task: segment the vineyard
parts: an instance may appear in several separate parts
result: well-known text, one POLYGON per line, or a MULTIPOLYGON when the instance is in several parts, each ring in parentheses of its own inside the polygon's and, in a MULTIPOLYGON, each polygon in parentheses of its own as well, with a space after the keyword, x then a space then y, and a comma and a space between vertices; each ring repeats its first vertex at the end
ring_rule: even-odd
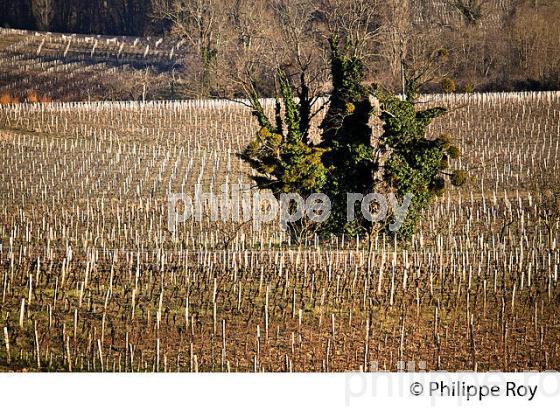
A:
MULTIPOLYGON (((249 110, 240 104, 224 101, 15 104, 0 106, 0 231, 1 329, 0 369, 17 371, 130 372, 328 372, 390 370, 505 371, 560 370, 560 235, 560 92, 423 96, 424 105, 444 104, 452 111, 431 125, 430 135, 453 134, 464 154, 450 166, 470 171, 467 186, 449 191, 424 215, 421 227, 410 244, 398 243, 380 234, 368 242, 342 236, 294 245, 275 223, 261 226, 223 221, 187 221, 171 233, 168 228, 168 195, 175 193, 193 193, 198 184, 207 192, 218 193, 222 186, 249 183, 250 170, 237 156, 258 130, 249 110)), ((56 74, 34 78, 41 87, 64 94, 66 66, 56 64, 58 52, 72 54, 73 40, 60 38, 51 59, 36 59, 37 46, 49 50, 53 44, 38 37, 2 51, 2 64, 56 74)), ((76 81, 96 82, 90 69, 121 70, 110 66, 106 40, 99 40, 94 54, 74 58, 76 81), (81 58, 100 58, 96 65, 81 66, 81 58)), ((172 50, 122 43, 120 58, 133 61, 132 48, 163 64, 172 50)), ((15 81, 0 91, 12 92, 15 81)))
POLYGON ((173 70, 180 69, 186 58, 186 48, 183 42, 159 38, 144 38, 72 35, 32 32, 0 28, 0 103, 37 102, 29 98, 30 93, 56 101, 84 101, 108 99, 153 99, 172 92, 170 85, 173 70))

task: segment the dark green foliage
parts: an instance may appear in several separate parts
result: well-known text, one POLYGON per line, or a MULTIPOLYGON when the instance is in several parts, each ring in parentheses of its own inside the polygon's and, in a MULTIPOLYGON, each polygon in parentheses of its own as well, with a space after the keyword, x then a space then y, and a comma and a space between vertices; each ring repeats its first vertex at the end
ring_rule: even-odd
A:
MULTIPOLYGON (((422 212, 428 207, 434 197, 442 194, 445 190, 446 185, 443 173, 449 166, 449 158, 455 158, 460 154, 459 149, 451 145, 451 136, 443 135, 437 139, 433 140, 426 137, 427 128, 434 119, 445 114, 446 110, 439 107, 418 111, 413 101, 409 99, 403 100, 389 93, 380 91, 376 93, 382 104, 382 111, 381 116, 384 132, 381 139, 382 149, 391 151, 391 155, 385 166, 385 177, 390 189, 395 192, 400 204, 409 192, 414 195, 404 223, 398 233, 400 237, 409 238, 414 232, 422 212)), ((416 94, 412 91, 408 96, 416 94)))
POLYGON ((403 100, 379 89, 371 90, 363 85, 364 68, 360 59, 348 55, 336 39, 330 41, 333 90, 328 111, 321 126, 322 142, 316 147, 308 140, 312 106, 304 74, 300 79, 297 100, 286 75, 279 73, 282 102, 278 101, 276 106, 275 125, 269 120, 257 98, 252 101, 255 116, 262 127, 256 138, 247 148, 241 156, 259 173, 255 180, 260 188, 271 189, 273 193, 294 192, 304 196, 321 191, 329 196, 332 206, 330 219, 315 230, 324 234, 368 234, 374 227, 363 218, 347 222, 347 194, 354 193, 365 195, 375 192, 395 195, 400 206, 408 194, 413 195, 407 216, 397 236, 408 239, 414 232, 422 213, 430 204, 434 197, 443 193, 446 187, 446 176, 455 187, 463 185, 467 178, 463 171, 446 174, 450 159, 457 159, 461 154, 449 135, 443 135, 436 139, 428 139, 425 133, 434 119, 446 113, 446 109, 437 107, 418 111, 415 103, 417 88, 413 80, 407 82, 407 98, 403 100), (373 111, 372 94, 381 102, 380 119, 383 123, 383 133, 375 145, 371 125, 373 111))
POLYGON ((325 192, 331 198, 332 204, 331 218, 323 228, 328 232, 345 232, 352 235, 360 233, 369 228, 366 220, 348 223, 346 219, 346 193, 370 193, 373 186, 373 174, 376 168, 374 160, 374 150, 371 143, 372 131, 369 123, 372 112, 369 90, 363 85, 363 76, 364 68, 360 59, 349 56, 340 46, 338 40, 335 38, 330 40, 331 54, 331 65, 333 90, 328 111, 321 126, 323 133, 322 146, 329 149, 324 156, 324 163, 330 170, 325 192))
POLYGON ((371 129, 368 124, 372 108, 369 102, 369 91, 362 85, 364 68, 361 60, 356 57, 351 57, 342 52, 336 39, 331 39, 330 43, 331 51, 331 67, 333 91, 331 95, 329 108, 321 127, 323 131, 323 146, 331 146, 334 141, 342 145, 347 144, 363 144, 370 145, 371 129))

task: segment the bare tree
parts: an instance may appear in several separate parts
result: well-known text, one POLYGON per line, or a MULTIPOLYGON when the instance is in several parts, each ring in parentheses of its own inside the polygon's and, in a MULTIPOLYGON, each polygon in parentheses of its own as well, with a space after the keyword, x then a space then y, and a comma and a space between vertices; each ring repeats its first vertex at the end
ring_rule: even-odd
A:
POLYGON ((327 13, 328 23, 328 29, 329 33, 334 33, 344 40, 349 53, 366 61, 378 55, 376 46, 383 22, 382 7, 385 3, 378 0, 357 0, 353 1, 337 0, 326 0, 324 7, 327 13))
POLYGON ((448 0, 448 4, 450 5, 460 13, 468 25, 477 25, 484 16, 484 8, 488 0, 448 0))
POLYGON ((402 86, 402 93, 405 94, 405 60, 415 34, 411 19, 410 5, 408 1, 388 0, 388 6, 384 11, 384 18, 385 26, 382 32, 383 36, 383 53, 386 61, 388 61, 391 74, 393 79, 399 79, 402 86))
POLYGON ((32 0, 32 11, 35 18, 37 22, 37 25, 40 30, 46 31, 50 30, 50 26, 54 15, 54 0, 32 0))
POLYGON ((383 18, 385 24, 382 30, 382 54, 390 69, 391 79, 385 79, 385 83, 398 82, 403 95, 430 82, 441 79, 444 75, 444 66, 448 56, 448 52, 445 48, 440 30, 434 26, 419 27, 413 24, 414 16, 409 1, 389 0, 389 7, 385 8, 383 18))
POLYGON ((226 16, 224 9, 224 2, 217 0, 154 0, 153 6, 153 12, 156 19, 167 21, 171 24, 171 32, 186 41, 200 59, 202 64, 201 95, 207 95, 211 90, 221 46, 222 32, 226 16))
MULTIPOLYGON (((276 48, 277 40, 277 32, 269 9, 267 0, 234 0, 226 10, 227 14, 226 31, 227 39, 224 43, 224 60, 228 63, 219 65, 219 84, 222 95, 228 95, 241 96, 237 93, 241 90, 242 96, 247 96, 259 94, 257 87, 257 78, 265 78, 272 67, 277 65, 278 52, 276 48)), ((269 95, 272 89, 268 89, 264 92, 269 95)))
POLYGON ((326 80, 327 65, 323 45, 323 40, 320 35, 316 13, 317 9, 313 1, 309 0, 272 0, 271 4, 275 21, 281 35, 277 39, 277 44, 276 48, 279 54, 278 66, 287 74, 288 78, 296 78, 300 100, 312 99, 320 93, 326 80))

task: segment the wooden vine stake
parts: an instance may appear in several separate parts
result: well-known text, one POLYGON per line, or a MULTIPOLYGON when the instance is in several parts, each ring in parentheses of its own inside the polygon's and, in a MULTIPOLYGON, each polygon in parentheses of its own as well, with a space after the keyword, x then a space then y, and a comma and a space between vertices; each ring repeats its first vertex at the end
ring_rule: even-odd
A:
POLYGON ((5 346, 6 350, 7 358, 7 363, 10 364, 11 362, 10 346, 9 339, 8 328, 6 327, 3 328, 5 346))

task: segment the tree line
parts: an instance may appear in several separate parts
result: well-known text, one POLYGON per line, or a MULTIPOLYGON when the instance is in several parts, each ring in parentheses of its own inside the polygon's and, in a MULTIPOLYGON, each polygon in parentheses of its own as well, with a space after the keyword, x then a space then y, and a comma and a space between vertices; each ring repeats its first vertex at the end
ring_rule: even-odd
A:
POLYGON ((151 30, 151 0, 0 0, 0 26, 32 30, 90 34, 142 36, 151 30))
POLYGON ((281 65, 288 73, 293 67, 309 66, 308 74, 316 77, 310 83, 329 88, 329 81, 322 81, 328 68, 328 58, 321 44, 332 26, 346 27, 348 35, 358 35, 366 79, 379 82, 395 91, 402 90, 405 77, 417 81, 425 92, 461 92, 507 90, 539 90, 558 89, 560 84, 560 2, 554 0, 293 0, 0 0, 0 24, 8 27, 65 32, 117 35, 170 35, 180 37, 188 44, 192 53, 188 70, 182 77, 185 87, 198 96, 245 96, 254 83, 259 85, 262 94, 272 94, 277 87, 274 83, 274 70, 281 65), (248 78, 260 80, 251 83, 248 78))

